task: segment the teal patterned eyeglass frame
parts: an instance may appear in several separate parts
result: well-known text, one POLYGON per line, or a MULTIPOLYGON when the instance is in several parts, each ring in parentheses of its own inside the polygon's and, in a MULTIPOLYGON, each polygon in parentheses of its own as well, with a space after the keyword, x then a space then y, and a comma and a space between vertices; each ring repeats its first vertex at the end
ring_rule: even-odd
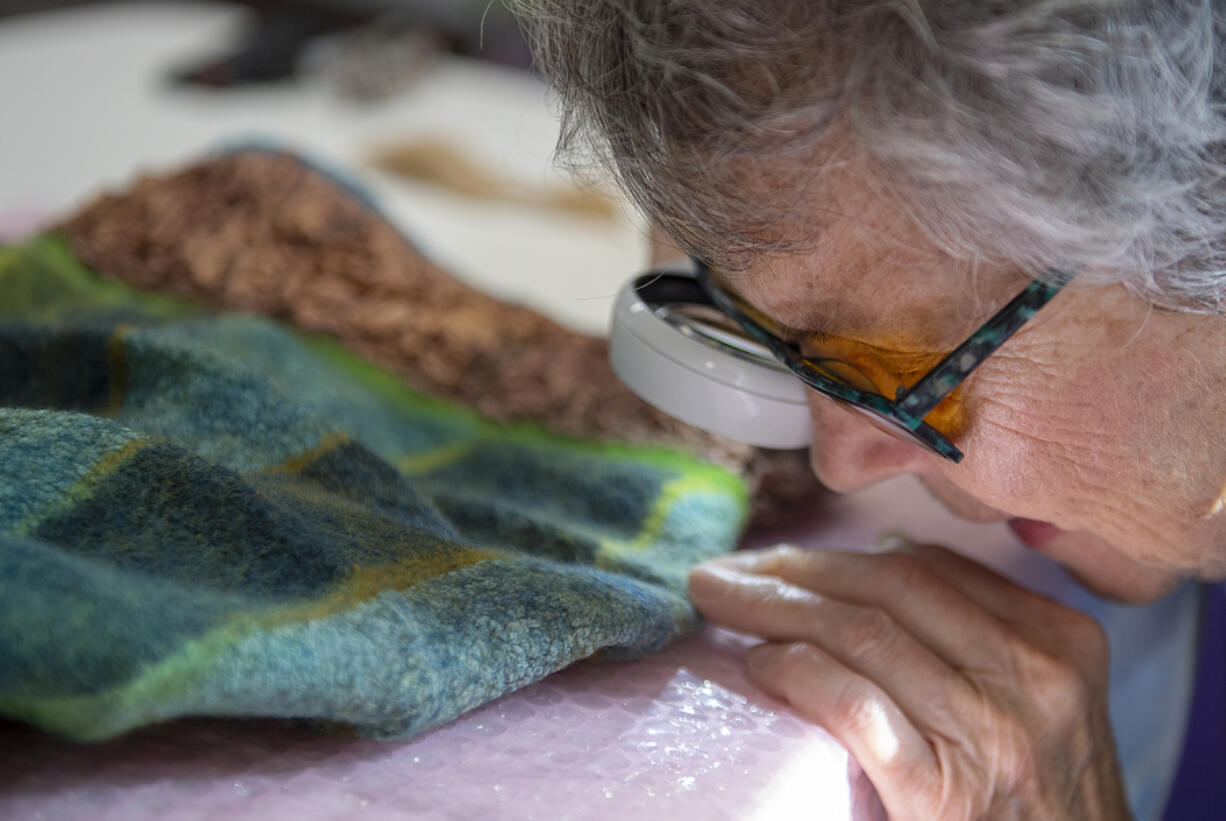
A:
POLYGON ((1050 269, 1034 280, 962 343, 910 387, 900 388, 894 398, 863 390, 829 376, 816 361, 804 357, 798 346, 775 335, 742 310, 715 283, 708 265, 695 258, 697 280, 713 307, 738 324, 749 337, 766 348, 808 387, 823 395, 885 424, 892 433, 956 463, 965 455, 943 434, 924 422, 925 417, 984 361, 994 353, 1045 305, 1074 277, 1073 273, 1050 269))

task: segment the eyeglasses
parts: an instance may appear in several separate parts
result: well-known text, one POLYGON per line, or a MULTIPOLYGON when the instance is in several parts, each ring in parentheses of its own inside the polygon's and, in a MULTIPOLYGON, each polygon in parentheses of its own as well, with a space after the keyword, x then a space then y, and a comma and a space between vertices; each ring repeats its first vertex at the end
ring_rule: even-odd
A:
POLYGON ((705 299, 691 299, 690 302, 705 302, 736 323, 746 336, 766 349, 808 387, 848 409, 864 415, 888 433, 958 463, 964 455, 948 438, 949 430, 942 432, 924 420, 939 404, 1073 278, 1074 274, 1051 269, 1028 285, 972 335, 912 384, 897 387, 892 398, 882 394, 881 375, 835 350, 806 354, 797 346, 764 327, 769 320, 755 318, 756 311, 717 286, 707 264, 694 259, 697 282, 705 299))

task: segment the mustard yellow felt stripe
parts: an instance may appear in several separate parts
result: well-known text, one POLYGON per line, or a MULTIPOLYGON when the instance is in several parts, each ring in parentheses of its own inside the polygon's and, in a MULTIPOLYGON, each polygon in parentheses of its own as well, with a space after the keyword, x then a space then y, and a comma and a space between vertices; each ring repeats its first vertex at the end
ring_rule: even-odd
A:
POLYGON ((430 472, 455 462, 472 452, 480 441, 482 437, 471 437, 463 440, 446 444, 434 449, 418 453, 412 453, 398 459, 396 463, 401 472, 407 475, 415 475, 430 472))
POLYGON ((321 439, 319 444, 309 450, 293 456, 279 463, 262 469, 260 473, 277 474, 297 474, 327 454, 352 441, 351 437, 345 432, 334 432, 326 435, 321 439))
POLYGON ((29 536, 42 522, 59 514, 66 513, 90 496, 101 481, 118 470, 138 453, 153 444, 154 440, 147 438, 137 438, 129 441, 106 454, 52 503, 25 516, 16 526, 13 531, 17 536, 29 536))

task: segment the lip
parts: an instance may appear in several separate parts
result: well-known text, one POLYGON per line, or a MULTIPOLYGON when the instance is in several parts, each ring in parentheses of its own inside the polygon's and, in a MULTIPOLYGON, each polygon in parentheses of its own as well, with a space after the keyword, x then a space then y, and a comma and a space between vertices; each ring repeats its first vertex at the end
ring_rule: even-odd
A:
POLYGON ((1050 523, 1038 520, 1019 518, 1010 518, 1007 523, 1009 527, 1018 538, 1026 545, 1035 549, 1041 549, 1066 531, 1050 523))

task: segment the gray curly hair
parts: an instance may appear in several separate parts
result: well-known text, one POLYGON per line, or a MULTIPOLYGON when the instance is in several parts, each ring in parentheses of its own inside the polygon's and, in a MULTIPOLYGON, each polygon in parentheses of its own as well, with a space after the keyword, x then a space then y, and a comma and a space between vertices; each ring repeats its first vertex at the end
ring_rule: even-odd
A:
POLYGON ((1100 278, 1124 283, 1156 304, 1226 314, 1226 14, 1209 0, 505 0, 522 19, 539 65, 564 103, 560 155, 581 166, 594 159, 610 168, 635 202, 688 250, 733 267, 756 254, 794 250, 804 190, 824 136, 844 126, 939 246, 961 258, 1009 263, 1036 273, 1054 264, 1097 271, 1100 278))

